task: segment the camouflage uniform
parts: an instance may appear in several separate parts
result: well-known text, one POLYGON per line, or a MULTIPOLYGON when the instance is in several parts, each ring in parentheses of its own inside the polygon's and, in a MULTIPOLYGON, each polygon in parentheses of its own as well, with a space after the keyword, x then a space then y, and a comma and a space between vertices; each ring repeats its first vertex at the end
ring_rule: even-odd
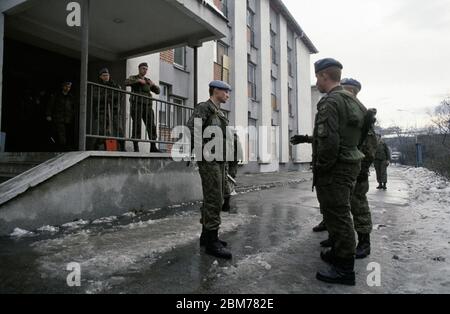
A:
POLYGON ((369 179, 370 167, 373 162, 375 155, 377 144, 377 139, 373 128, 371 128, 366 139, 361 146, 361 152, 366 156, 361 162, 361 168, 352 197, 351 204, 351 210, 353 217, 356 232, 364 234, 370 234, 372 230, 372 222, 369 204, 366 194, 369 190, 369 179))
POLYGON ((56 133, 56 141, 59 148, 63 150, 67 150, 74 149, 75 141, 75 108, 74 101, 73 97, 71 93, 66 94, 66 95, 60 92, 51 96, 49 102, 47 109, 47 116, 51 117, 54 124, 55 129, 56 133))
POLYGON ((379 184, 383 184, 387 183, 387 165, 390 160, 390 153, 389 149, 387 145, 384 141, 380 140, 377 147, 375 158, 375 167, 376 171, 377 181, 379 184))
POLYGON ((314 184, 317 189, 317 195, 330 238, 334 241, 333 251, 335 256, 344 259, 354 259, 356 243, 353 223, 351 215, 351 194, 355 186, 356 180, 361 168, 361 159, 365 156, 357 149, 361 136, 363 123, 367 110, 353 95, 343 90, 342 86, 338 86, 321 99, 318 105, 318 112, 315 119, 315 125, 313 139, 313 154, 314 184))
MULTIPOLYGON (((220 214, 224 200, 226 184, 225 160, 226 154, 225 150, 226 144, 226 128, 228 125, 228 120, 220 109, 211 100, 198 104, 195 109, 187 124, 191 132, 191 135, 194 135, 194 119, 202 119, 202 134, 205 129, 210 126, 217 126, 221 128, 223 133, 224 152, 221 160, 207 161, 203 160, 198 162, 199 172, 201 177, 203 193, 203 205, 201 209, 201 219, 200 223, 208 230, 219 230, 221 223, 221 219, 220 214)), ((203 147, 208 141, 208 139, 202 139, 203 147)))
MULTIPOLYGON (((131 110, 130 110, 133 121, 132 138, 137 139, 141 139, 142 118, 144 121, 149 140, 156 140, 157 136, 157 130, 154 112, 152 106, 152 101, 150 100, 134 96, 133 95, 130 99, 131 110)), ((160 93, 160 88, 149 79, 144 77, 145 78, 141 78, 139 75, 130 76, 125 82, 125 85, 131 87, 133 93, 140 94, 148 97, 152 97, 152 92, 159 95, 160 93), (139 82, 140 78, 145 80, 148 83, 144 85, 139 82)), ((139 152, 138 143, 134 141, 134 150, 139 152)))

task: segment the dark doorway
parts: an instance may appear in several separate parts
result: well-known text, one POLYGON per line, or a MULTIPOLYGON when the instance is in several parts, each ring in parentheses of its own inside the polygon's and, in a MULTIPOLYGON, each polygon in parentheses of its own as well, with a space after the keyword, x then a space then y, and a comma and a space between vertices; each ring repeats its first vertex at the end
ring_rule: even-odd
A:
POLYGON ((73 82, 71 92, 75 101, 74 105, 75 125, 73 130, 74 144, 73 150, 77 150, 78 136, 79 97, 80 61, 69 57, 46 50, 5 37, 4 55, 2 117, 2 128, 6 135, 6 152, 47 152, 58 151, 59 147, 55 141, 55 125, 46 119, 46 112, 51 94, 61 93, 61 84, 64 80, 73 82))

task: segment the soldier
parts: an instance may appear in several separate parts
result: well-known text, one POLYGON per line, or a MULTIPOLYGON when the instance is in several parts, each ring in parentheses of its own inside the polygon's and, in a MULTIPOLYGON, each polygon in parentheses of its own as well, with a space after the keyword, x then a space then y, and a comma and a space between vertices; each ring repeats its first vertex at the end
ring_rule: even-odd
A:
MULTIPOLYGON (((363 131, 363 137, 360 142, 359 148, 365 156, 361 163, 361 170, 356 183, 355 189, 353 192, 351 202, 351 208, 354 222, 355 230, 358 236, 358 244, 356 248, 356 252, 355 259, 361 259, 367 257, 370 253, 370 236, 372 229, 372 222, 369 204, 367 198, 367 193, 369 190, 369 180, 370 168, 375 158, 375 154, 377 149, 377 140, 374 129, 376 109, 369 109, 364 126, 368 129, 363 131)), ((359 82, 353 79, 344 79, 341 83, 342 86, 356 97, 361 90, 362 86, 359 82)))
MULTIPOLYGON (((89 125, 92 135, 116 137, 124 137, 123 129, 124 119, 122 100, 121 96, 119 92, 96 86, 93 87, 90 91, 92 93, 91 97, 92 101, 90 114, 92 114, 92 125, 89 125)), ((122 88, 112 80, 108 69, 103 67, 99 72, 98 84, 107 87, 119 89, 122 88)), ((98 150, 105 150, 104 140, 95 139, 93 141, 91 149, 98 150)), ((119 140, 119 149, 124 151, 124 142, 119 140)))
POLYGON ((375 161, 374 165, 375 165, 377 181, 379 185, 378 185, 377 189, 387 190, 387 168, 390 164, 390 151, 387 145, 383 140, 379 134, 378 137, 378 144, 375 157, 375 161))
MULTIPOLYGON (((152 107, 152 101, 146 98, 134 96, 130 98, 131 110, 131 116, 133 120, 133 126, 132 137, 135 139, 141 139, 141 133, 142 119, 144 119, 146 130, 150 140, 156 140, 157 136, 157 126, 156 128, 154 113, 152 107)), ((140 94, 148 97, 152 97, 152 92, 159 95, 160 93, 160 87, 149 79, 145 77, 148 71, 148 63, 142 63, 138 65, 139 71, 138 75, 131 76, 125 81, 125 85, 131 87, 133 93, 140 94)), ((152 142, 150 152, 160 152, 156 147, 156 143, 152 142)), ((134 151, 139 153, 139 144, 136 140, 134 143, 134 151)))
POLYGON ((51 95, 47 108, 47 121, 52 122, 56 131, 56 144, 61 151, 69 151, 74 149, 75 141, 75 110, 73 97, 71 93, 72 82, 67 81, 62 83, 62 87, 61 91, 55 94, 51 95))
MULTIPOLYGON (((217 157, 212 161, 205 160, 206 155, 202 156, 197 156, 199 171, 201 178, 203 193, 203 205, 201 209, 201 215, 202 233, 200 239, 200 245, 205 247, 205 251, 207 254, 226 259, 231 259, 232 255, 230 251, 226 249, 227 243, 218 239, 218 233, 221 223, 220 213, 224 203, 224 193, 226 181, 225 164, 226 151, 223 151, 221 156, 217 157)), ((226 128, 229 122, 220 108, 220 105, 227 102, 231 88, 227 83, 220 81, 212 81, 209 85, 210 100, 199 104, 195 107, 194 111, 187 124, 191 132, 191 135, 194 135, 195 118, 202 120, 202 133, 208 127, 217 127, 221 129, 223 138, 224 148, 226 147, 226 128)), ((195 139, 195 143, 201 140, 202 146, 202 152, 204 152, 203 147, 212 139, 195 139)))
POLYGON ((338 61, 329 58, 320 60, 315 63, 315 69, 319 91, 327 94, 319 101, 315 124, 313 138, 313 187, 316 187, 317 195, 327 228, 330 236, 333 240, 333 246, 331 250, 321 253, 321 258, 330 265, 329 269, 316 273, 316 279, 326 282, 350 285, 355 285, 355 277, 354 268, 356 243, 352 218, 350 200, 361 166, 361 161, 364 156, 358 149, 365 117, 367 110, 352 94, 346 91, 340 86, 342 66, 338 61))

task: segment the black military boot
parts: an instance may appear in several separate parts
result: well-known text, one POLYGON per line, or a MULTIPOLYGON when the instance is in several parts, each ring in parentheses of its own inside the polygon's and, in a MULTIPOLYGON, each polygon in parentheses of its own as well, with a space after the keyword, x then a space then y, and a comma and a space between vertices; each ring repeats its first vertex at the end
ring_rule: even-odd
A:
MULTIPOLYGON (((206 230, 202 225, 202 232, 200 238, 200 246, 205 246, 206 244, 206 231, 204 230, 206 230)), ((219 242, 225 247, 227 246, 227 242, 223 241, 219 239, 219 242)))
POLYGON ((137 142, 133 142, 134 153, 135 152, 139 152, 139 143, 137 142))
POLYGON ((381 183, 380 182, 377 188, 378 189, 383 189, 383 184, 381 183))
POLYGON ((320 256, 322 260, 328 264, 333 265, 335 260, 335 256, 334 251, 335 250, 331 249, 320 253, 320 256))
POLYGON ((326 248, 333 247, 333 243, 334 244, 332 239, 329 236, 328 239, 325 240, 320 242, 320 246, 326 248))
POLYGON ((206 239, 206 244, 205 253, 220 258, 227 259, 231 259, 232 257, 232 253, 222 245, 218 238, 218 230, 209 230, 205 229, 206 239))
POLYGON ((225 198, 224 196, 224 203, 222 207, 222 211, 225 212, 229 212, 231 208, 230 205, 230 198, 231 198, 230 196, 226 196, 225 198))
POLYGON ((354 258, 344 259, 334 256, 334 263, 326 270, 317 272, 316 279, 327 283, 338 284, 353 286, 355 285, 354 258))
POLYGON ((387 190, 387 186, 385 185, 388 183, 383 183, 382 189, 386 191, 387 190))
POLYGON ((358 244, 356 248, 356 254, 355 258, 358 259, 362 259, 370 255, 371 251, 370 238, 370 234, 368 234, 358 233, 358 244))
POLYGON ((324 221, 322 220, 319 224, 312 229, 314 233, 315 232, 320 232, 327 231, 326 225, 324 221))

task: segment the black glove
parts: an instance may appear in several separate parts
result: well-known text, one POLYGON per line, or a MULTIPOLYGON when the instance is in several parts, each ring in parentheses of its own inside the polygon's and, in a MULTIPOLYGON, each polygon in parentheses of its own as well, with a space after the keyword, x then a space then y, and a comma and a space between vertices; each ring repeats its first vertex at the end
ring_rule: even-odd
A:
POLYGON ((305 143, 309 143, 309 136, 307 135, 296 135, 292 137, 291 137, 290 141, 292 145, 296 145, 305 143))

